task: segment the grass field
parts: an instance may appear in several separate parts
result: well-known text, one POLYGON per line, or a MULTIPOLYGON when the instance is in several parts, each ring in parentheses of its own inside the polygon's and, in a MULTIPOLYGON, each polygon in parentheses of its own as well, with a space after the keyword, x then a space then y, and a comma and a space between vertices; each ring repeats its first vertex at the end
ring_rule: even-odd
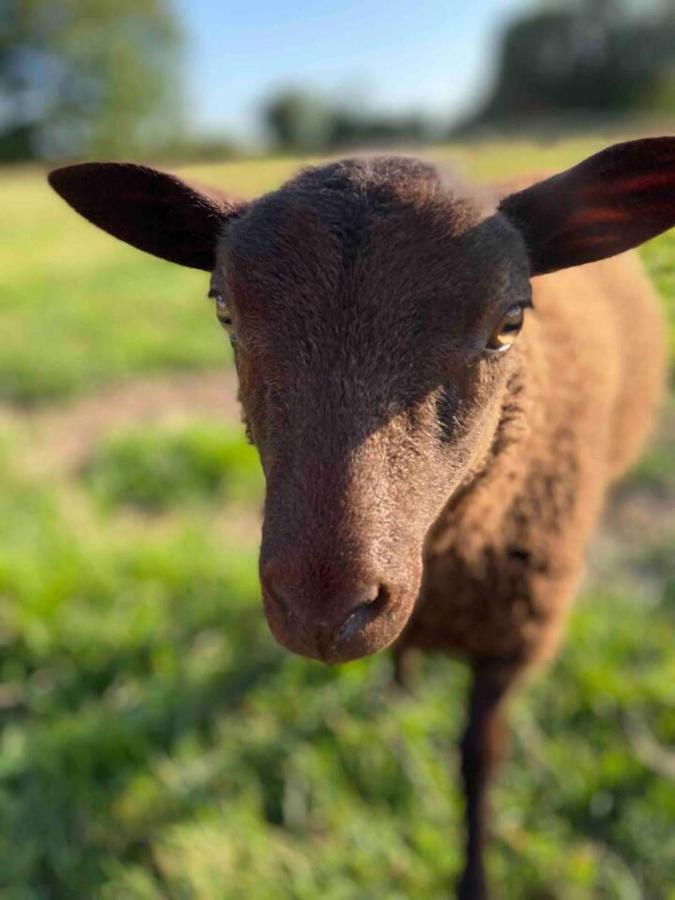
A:
MULTIPOLYGON (((0 335, 0 897, 10 900, 289 898, 437 898, 445 896, 462 857, 455 742, 460 728, 466 672, 446 658, 425 660, 416 698, 397 697, 390 689, 391 664, 386 654, 333 670, 286 654, 273 643, 263 619, 256 580, 257 517, 262 487, 257 463, 238 426, 227 346, 205 299, 206 278, 128 249, 85 224, 49 192, 39 171, 0 170, 0 335)), ((653 448, 618 491, 591 555, 589 572, 561 659, 514 704, 512 749, 495 796, 496 833, 490 861, 502 899, 675 898, 675 403, 672 397, 653 448)), ((603 143, 591 139, 546 147, 495 144, 469 151, 437 150, 480 179, 570 164, 603 143)), ((246 195, 272 187, 299 165, 293 159, 198 167, 189 173, 246 195)), ((675 361, 675 233, 654 241, 641 252, 665 299, 675 361)))

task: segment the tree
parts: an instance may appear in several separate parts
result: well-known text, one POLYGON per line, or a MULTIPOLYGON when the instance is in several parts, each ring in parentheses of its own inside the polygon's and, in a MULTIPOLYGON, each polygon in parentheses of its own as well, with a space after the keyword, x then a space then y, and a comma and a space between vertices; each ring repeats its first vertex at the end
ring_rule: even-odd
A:
POLYGON ((356 108, 344 100, 331 100, 300 89, 286 89, 274 95, 262 108, 263 121, 277 149, 304 152, 321 152, 342 147, 392 145, 408 142, 421 143, 430 139, 431 131, 429 124, 419 115, 398 115, 384 114, 364 108, 356 108))
POLYGON ((290 88, 277 93, 263 105, 262 112, 263 122, 271 136, 276 147, 281 150, 320 151, 330 145, 333 120, 333 110, 319 97, 303 90, 290 88))
POLYGON ((152 150, 179 131, 181 103, 176 64, 182 38, 167 0, 3 0, 0 15, 0 160, 101 155, 111 157, 152 150))
POLYGON ((579 0, 565 5, 548 3, 544 9, 519 18, 508 27, 503 38, 495 86, 485 106, 471 121, 469 125, 529 120, 547 116, 605 112, 610 113, 656 106, 668 90, 675 70, 675 10, 673 2, 647 2, 633 4, 620 0, 579 0))

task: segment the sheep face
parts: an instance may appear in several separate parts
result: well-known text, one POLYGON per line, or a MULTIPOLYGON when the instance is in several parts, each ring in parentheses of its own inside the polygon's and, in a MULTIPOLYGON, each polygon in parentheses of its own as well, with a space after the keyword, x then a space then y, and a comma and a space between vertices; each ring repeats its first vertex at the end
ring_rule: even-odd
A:
POLYGON ((378 651, 400 635, 420 591, 424 537, 453 492, 483 464, 499 422, 505 383, 516 362, 517 350, 505 352, 530 301, 527 258, 520 238, 502 216, 485 217, 471 204, 445 193, 432 170, 415 161, 390 160, 334 164, 304 173, 282 189, 255 202, 224 233, 211 286, 222 318, 232 335, 240 381, 240 396, 252 441, 258 446, 267 484, 260 568, 265 610, 273 634, 287 649, 334 664, 378 651))

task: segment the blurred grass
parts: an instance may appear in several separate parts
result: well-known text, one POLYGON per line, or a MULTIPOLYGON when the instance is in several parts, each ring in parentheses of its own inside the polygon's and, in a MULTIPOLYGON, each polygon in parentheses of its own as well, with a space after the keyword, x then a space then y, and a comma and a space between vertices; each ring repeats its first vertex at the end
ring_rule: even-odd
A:
POLYGON ((125 504, 156 512, 187 502, 220 502, 241 499, 252 503, 262 499, 261 473, 257 453, 247 442, 241 430, 233 431, 228 426, 207 422, 194 423, 188 428, 136 428, 103 441, 90 459, 83 473, 84 479, 98 497, 110 505, 125 504))
MULTIPOLYGON (((256 575, 256 528, 226 529, 227 520, 255 519, 260 484, 253 453, 229 424, 190 419, 167 425, 137 422, 89 447, 85 470, 35 469, 31 454, 37 433, 22 405, 49 405, 135 376, 221 366, 227 347, 205 301, 206 277, 141 255, 87 226, 49 193, 38 172, 0 171, 0 195, 9 227, 0 232, 0 396, 16 405, 0 421, 0 896, 13 900, 99 898, 398 898, 446 896, 462 855, 455 743, 462 722, 465 668, 441 657, 424 661, 417 697, 399 698, 390 691, 390 662, 386 654, 333 670, 288 655, 274 645, 261 614, 256 575)), ((675 794, 672 768, 675 739, 674 558, 675 437, 669 425, 621 492, 624 507, 646 517, 647 528, 621 514, 573 616, 562 658, 513 707, 513 748, 496 793, 496 836, 490 858, 502 898, 589 898, 675 898, 675 794)), ((452 153, 461 167, 482 178, 568 165, 603 144, 593 139, 543 148, 496 144, 452 153)), ((189 174, 245 195, 268 189, 297 168, 293 159, 194 168, 189 174)), ((664 236, 642 251, 669 310, 671 337, 675 334, 675 236, 664 236)))
MULTIPOLYGON (((48 188, 43 173, 11 171, 0 177, 0 200, 9 229, 0 231, 0 334, 0 400, 31 404, 60 399, 135 375, 182 369, 214 368, 230 357, 225 339, 213 325, 213 305, 207 302, 208 275, 156 260, 110 238, 79 217, 48 188)), ((294 169, 291 161, 277 163, 232 164, 202 173, 243 193, 254 193, 254 185, 268 186, 294 169)))

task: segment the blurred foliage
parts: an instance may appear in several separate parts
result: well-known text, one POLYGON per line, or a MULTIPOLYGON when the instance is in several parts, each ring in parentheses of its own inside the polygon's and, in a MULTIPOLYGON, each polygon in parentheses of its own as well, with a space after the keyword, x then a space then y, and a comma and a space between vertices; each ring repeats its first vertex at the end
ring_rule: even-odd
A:
POLYGON ((301 147, 305 150, 318 150, 326 146, 331 137, 332 119, 331 110, 322 99, 305 91, 290 89, 278 93, 264 104, 262 115, 263 121, 276 145, 281 148, 301 147))
MULTIPOLYGON (((0 646, 0 896, 13 900, 146 898, 344 900, 448 897, 462 854, 456 740, 462 726, 466 669, 440 656, 423 660, 416 695, 401 697, 391 689, 388 654, 333 669, 289 655, 273 644, 262 613, 256 572, 258 483, 243 436, 193 417, 167 427, 141 426, 91 442, 89 475, 59 465, 44 419, 61 419, 54 403, 136 375, 221 366, 229 347, 204 298, 208 279, 126 248, 81 220, 49 192, 40 173, 13 169, 0 175, 0 199, 9 227, 0 232, 0 395, 0 646), (226 474, 216 474, 215 459, 225 460, 226 474), (150 502, 153 516, 135 514, 150 502)), ((489 860, 503 900, 673 900, 675 879, 675 792, 668 766, 675 740, 675 565, 672 530, 656 514, 673 504, 675 433, 668 427, 622 493, 648 503, 645 522, 622 538, 607 537, 570 622, 570 633, 558 663, 514 702, 512 747, 495 793, 495 838, 489 860)), ((595 137, 543 149, 526 143, 452 149, 465 168, 484 179, 533 168, 567 166, 602 144, 595 137)), ((277 159, 190 168, 187 175, 246 196, 269 190, 306 160, 277 159)), ((645 246, 643 257, 665 297, 675 361, 675 235, 665 235, 645 246)))
POLYGON ((675 102, 675 4, 670 0, 650 0, 638 4, 623 0, 574 0, 569 3, 551 2, 516 19, 506 30, 502 40, 496 84, 486 105, 465 123, 464 127, 495 124, 536 125, 536 120, 653 109, 672 109, 675 102))
MULTIPOLYGON (((85 897, 298 898, 445 897, 461 858, 461 813, 455 744, 461 726, 465 668, 442 658, 425 660, 416 697, 399 697, 392 691, 386 654, 333 670, 290 656, 273 645, 257 597, 253 547, 225 546, 207 518, 186 510, 159 529, 138 524, 120 532, 116 518, 91 510, 87 528, 71 520, 71 509, 82 502, 76 484, 33 483, 19 474, 22 436, 16 432, 13 470, 0 478, 0 683, 0 893, 8 898, 85 897)), ((672 645, 674 574, 664 541, 634 549, 631 565, 648 565, 655 572, 649 584, 636 590, 620 573, 587 595, 572 619, 570 639, 555 670, 519 699, 513 710, 513 746, 495 797, 497 819, 491 862, 505 900, 546 896, 564 900, 636 897, 665 898, 673 880, 675 793, 640 750, 639 735, 659 747, 675 740, 672 645)))
POLYGON ((208 287, 202 274, 176 266, 171 267, 113 240, 74 214, 70 208, 48 189, 43 175, 12 170, 0 178, 0 199, 11 227, 0 232, 0 328, 0 400, 32 402, 56 399, 138 373, 216 365, 229 357, 228 344, 213 326, 214 313, 205 300, 208 287))
POLYGON ((387 115, 366 109, 360 109, 345 102, 332 101, 309 91, 296 89, 288 89, 277 93, 263 105, 262 118, 276 150, 298 152, 322 152, 335 148, 364 145, 385 145, 390 146, 402 143, 420 143, 431 140, 434 132, 430 124, 418 115, 387 115))
POLYGON ((186 502, 209 501, 213 503, 228 500, 248 498, 249 502, 263 499, 260 468, 256 451, 246 440, 240 428, 234 431, 222 424, 207 422, 192 422, 189 427, 151 427, 137 428, 110 438, 99 447, 89 461, 83 473, 85 480, 100 498, 110 504, 127 504, 149 511, 158 511, 186 502))
POLYGON ((182 105, 178 76, 181 35, 168 0, 4 0, 0 13, 0 160, 94 156, 112 157, 156 150, 180 132, 182 105))
POLYGON ((210 136, 188 131, 179 136, 175 136, 161 147, 161 157, 165 162, 174 163, 197 163, 220 162, 238 158, 244 155, 240 144, 232 138, 226 136, 216 135, 210 136))

